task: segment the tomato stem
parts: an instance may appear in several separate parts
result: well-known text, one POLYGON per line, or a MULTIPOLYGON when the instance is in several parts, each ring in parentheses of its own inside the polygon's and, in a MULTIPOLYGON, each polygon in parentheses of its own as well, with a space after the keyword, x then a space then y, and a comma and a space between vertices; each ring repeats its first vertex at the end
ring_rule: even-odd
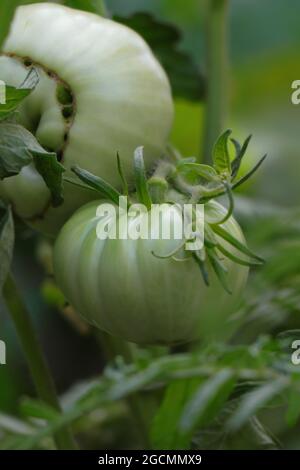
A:
MULTIPOLYGON (((39 342, 34 329, 30 315, 18 290, 16 283, 12 274, 10 273, 7 278, 3 290, 3 297, 13 321, 27 361, 36 390, 40 399, 57 411, 61 413, 61 409, 52 377, 46 362, 39 342)), ((69 428, 64 428, 55 434, 54 438, 57 448, 62 450, 65 449, 71 450, 76 449, 76 445, 69 428)))
POLYGON ((226 111, 228 99, 227 93, 228 87, 228 68, 227 21, 229 0, 207 0, 206 19, 206 50, 207 72, 207 89, 205 121, 203 156, 202 161, 208 163, 211 161, 211 154, 214 143, 224 127, 224 123, 226 116, 226 111))

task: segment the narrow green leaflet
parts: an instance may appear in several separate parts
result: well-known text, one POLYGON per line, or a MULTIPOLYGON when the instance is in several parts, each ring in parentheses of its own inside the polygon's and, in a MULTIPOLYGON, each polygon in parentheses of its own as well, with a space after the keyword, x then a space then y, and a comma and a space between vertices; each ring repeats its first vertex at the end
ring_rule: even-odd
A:
POLYGON ((223 265, 221 261, 219 259, 214 249, 208 249, 207 252, 208 257, 214 271, 216 275, 226 292, 231 295, 233 293, 232 292, 228 284, 227 274, 228 274, 226 269, 223 265))
POLYGON ((181 380, 173 382, 168 386, 162 403, 153 421, 151 429, 151 442, 154 449, 177 449, 189 449, 191 444, 192 432, 185 432, 184 434, 179 430, 178 423, 181 416, 183 406, 189 399, 199 385, 201 379, 197 378, 193 378, 194 379, 181 380))
POLYGON ((177 28, 171 24, 158 20, 148 13, 136 13, 129 17, 114 16, 114 20, 124 24, 139 33, 149 45, 169 76, 173 92, 176 97, 181 97, 189 100, 200 101, 203 99, 205 91, 205 81, 203 76, 197 65, 189 55, 181 51, 179 47, 182 38, 181 33, 177 28))
POLYGON ((214 232, 229 243, 230 244, 236 248, 242 253, 243 253, 251 258, 253 258, 262 263, 264 263, 264 260, 260 257, 256 255, 245 245, 244 245, 238 240, 234 237, 222 227, 220 225, 212 224, 211 225, 211 226, 214 232))
MULTIPOLYGON (((29 72, 23 83, 17 88, 7 85, 1 85, 2 87, 0 91, 1 98, 0 107, 0 121, 7 119, 12 113, 16 111, 21 102, 28 96, 37 85, 39 81, 39 77, 37 72, 35 68, 32 68, 29 72), (1 102, 5 100, 5 103, 1 102)), ((1 81, 1 74, 0 79, 1 81)))
POLYGON ((246 395, 242 399, 236 411, 230 418, 227 423, 227 429, 230 431, 236 431, 246 424, 249 418, 253 416, 262 408, 267 405, 270 401, 281 393, 287 388, 289 384, 287 379, 281 377, 274 380, 270 381, 246 395))
POLYGON ((37 170, 40 173, 51 193, 53 205, 56 206, 63 202, 62 193, 62 174, 65 168, 57 161, 56 154, 45 150, 31 133, 19 124, 9 122, 5 122, 0 125, 0 179, 16 175, 20 172, 23 167, 28 165, 34 163, 37 170))
POLYGON ((138 147, 134 154, 134 169, 136 189, 138 195, 139 201, 147 207, 147 209, 150 209, 152 204, 151 197, 149 190, 148 185, 145 168, 143 154, 143 147, 138 147))
POLYGON ((223 369, 210 378, 201 385, 184 408, 180 421, 180 428, 183 433, 188 433, 197 426, 205 424, 213 419, 220 410, 226 401, 235 386, 236 380, 233 370, 228 369, 223 369))
MULTIPOLYGON (((77 166, 72 167, 72 170, 80 180, 84 182, 88 186, 93 189, 99 192, 101 196, 109 199, 113 202, 117 204, 119 203, 119 197, 122 195, 116 189, 100 177, 96 176, 89 172, 83 169, 76 165, 77 166)), ((67 180, 70 182, 72 180, 67 180)))
POLYGON ((14 225, 12 213, 10 207, 6 207, 0 200, 0 294, 9 271, 12 259, 14 244, 14 225))
POLYGON ((208 165, 195 163, 194 162, 184 161, 187 159, 183 159, 178 163, 177 168, 177 169, 180 173, 187 174, 193 174, 197 176, 201 177, 210 182, 216 182, 220 181, 220 179, 215 169, 212 167, 208 165))
POLYGON ((232 130, 227 130, 219 137, 214 145, 213 152, 213 161, 214 167, 219 174, 226 175, 231 175, 231 166, 230 157, 228 149, 228 139, 231 134, 232 130))
POLYGON ((245 155, 252 137, 251 135, 247 137, 241 148, 240 144, 236 141, 237 140, 231 139, 235 146, 236 150, 236 158, 233 160, 231 165, 232 169, 232 179, 234 179, 237 175, 239 171, 242 160, 245 155))

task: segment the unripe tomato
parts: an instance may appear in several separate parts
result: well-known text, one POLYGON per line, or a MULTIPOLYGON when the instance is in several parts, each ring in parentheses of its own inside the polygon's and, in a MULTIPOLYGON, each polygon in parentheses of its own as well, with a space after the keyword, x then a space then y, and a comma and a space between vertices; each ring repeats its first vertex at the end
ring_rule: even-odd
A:
MULTIPOLYGON (((236 307, 248 276, 248 268, 234 263, 226 258, 224 264, 228 271, 228 283, 232 291, 231 295, 225 291, 214 272, 209 268, 210 286, 205 285, 197 263, 191 258, 181 262, 171 258, 162 259, 157 257, 169 253, 182 244, 182 240, 174 239, 119 239, 121 238, 101 240, 97 235, 105 222, 96 215, 99 202, 95 201, 78 210, 65 225, 59 235, 54 250, 54 270, 57 282, 68 300, 87 321, 104 331, 127 340, 141 344, 174 344, 199 339, 206 341, 212 338, 226 338, 237 326, 235 321, 230 318, 236 307)), ((207 221, 211 217, 222 219, 226 213, 225 209, 214 201, 205 204, 205 216, 207 221)), ((240 242, 245 243, 241 228, 232 216, 222 226, 240 242)), ((173 230, 179 222, 183 214, 173 205, 164 205, 162 209, 162 220, 170 218, 170 210, 174 215, 172 225, 173 230)), ((151 210, 147 214, 129 217, 127 227, 138 223, 138 217, 151 218, 151 210)), ((238 255, 236 249, 222 240, 223 246, 234 255, 238 255)), ((117 219, 112 224, 110 230, 114 231, 121 221, 117 219)), ((160 229, 151 225, 151 229, 160 229)))
MULTIPOLYGON (((116 166, 116 152, 120 154, 125 174, 130 182, 132 174, 132 155, 137 146, 144 145, 146 166, 151 166, 155 160, 163 154, 172 123, 173 107, 169 82, 162 68, 143 39, 132 30, 111 20, 92 14, 49 3, 44 3, 19 7, 14 19, 0 59, 0 78, 8 84, 18 86, 27 75, 29 66, 36 66, 40 76, 40 82, 35 90, 24 102, 20 110, 21 123, 35 134, 41 145, 57 153, 62 163, 69 170, 74 163, 100 176, 115 186, 120 185, 116 166)), ((7 178, 1 183, 1 191, 12 203, 17 214, 46 232, 54 233, 79 206, 95 197, 94 193, 75 188, 69 184, 65 184, 65 203, 58 209, 50 208, 50 194, 42 179, 33 167, 24 167, 18 176, 7 178)))

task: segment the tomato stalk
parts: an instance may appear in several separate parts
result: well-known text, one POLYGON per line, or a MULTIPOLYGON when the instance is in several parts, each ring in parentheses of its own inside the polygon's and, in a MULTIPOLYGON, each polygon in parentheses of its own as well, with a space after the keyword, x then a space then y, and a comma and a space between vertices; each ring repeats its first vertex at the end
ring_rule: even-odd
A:
POLYGON ((211 154, 215 140, 220 134, 225 125, 226 111, 228 100, 227 92, 228 88, 228 66, 227 23, 229 0, 207 0, 206 11, 206 51, 207 73, 207 90, 203 155, 202 161, 209 163, 211 154))
MULTIPOLYGON (((61 413, 61 409, 51 374, 47 365, 40 345, 33 326, 30 315, 18 290, 16 283, 12 274, 9 274, 5 283, 3 290, 3 296, 13 321, 25 355, 27 360, 28 364, 36 390, 40 399, 57 411, 61 413)), ((58 449, 76 449, 76 445, 72 435, 70 429, 64 428, 53 436, 58 449)))

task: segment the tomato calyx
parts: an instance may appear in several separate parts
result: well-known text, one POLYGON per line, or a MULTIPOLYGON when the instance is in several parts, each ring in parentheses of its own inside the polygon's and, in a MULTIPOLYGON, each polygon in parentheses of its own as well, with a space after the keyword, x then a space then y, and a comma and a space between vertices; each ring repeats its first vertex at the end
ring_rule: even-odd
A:
POLYGON ((147 179, 143 155, 143 147, 138 147, 134 153, 133 161, 135 182, 135 194, 129 194, 128 185, 122 170, 121 158, 117 154, 117 166, 123 189, 122 193, 101 178, 77 166, 71 169, 81 181, 65 178, 70 183, 88 186, 99 193, 101 197, 118 204, 120 196, 124 195, 129 196, 128 203, 128 209, 136 200, 142 204, 150 211, 153 203, 158 204, 166 203, 176 205, 183 210, 184 203, 194 204, 191 221, 193 230, 190 239, 184 238, 177 248, 166 254, 159 254, 152 252, 153 256, 163 259, 171 258, 179 263, 193 258, 199 267, 205 284, 209 286, 209 267, 213 270, 225 290, 230 294, 232 293, 228 280, 226 264, 224 258, 242 266, 255 267, 264 263, 263 259, 254 253, 243 243, 232 235, 226 228, 226 224, 232 217, 234 206, 233 190, 254 174, 266 157, 265 155, 247 175, 236 181, 242 160, 250 143, 250 135, 241 146, 235 139, 231 139, 236 153, 234 160, 230 160, 228 149, 228 140, 232 131, 228 130, 219 137, 215 144, 213 151, 213 166, 197 163, 196 158, 183 158, 174 150, 169 151, 169 159, 161 159, 151 177, 147 179), (203 204, 205 213, 204 228, 204 239, 202 248, 189 251, 185 247, 186 242, 195 242, 198 236, 197 229, 197 204, 203 204), (211 201, 215 199, 226 194, 228 198, 228 209, 211 201), (233 254, 231 248, 235 249, 233 254))

